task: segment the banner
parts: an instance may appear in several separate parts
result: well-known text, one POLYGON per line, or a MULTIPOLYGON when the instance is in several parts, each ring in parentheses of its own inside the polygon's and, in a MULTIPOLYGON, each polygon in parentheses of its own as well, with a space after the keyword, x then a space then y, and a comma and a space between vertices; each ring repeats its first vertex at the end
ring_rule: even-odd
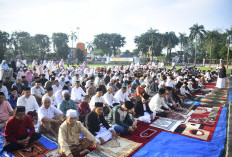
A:
POLYGON ((110 58, 110 61, 113 62, 118 62, 116 61, 125 62, 133 62, 133 58, 110 58))

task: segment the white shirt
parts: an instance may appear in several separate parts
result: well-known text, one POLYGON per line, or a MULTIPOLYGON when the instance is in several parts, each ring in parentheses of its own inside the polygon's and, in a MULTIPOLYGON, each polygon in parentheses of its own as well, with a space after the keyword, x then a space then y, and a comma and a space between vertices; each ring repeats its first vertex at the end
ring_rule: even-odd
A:
POLYGON ((51 96, 47 95, 49 94, 47 92, 42 98, 46 97, 50 98, 51 104, 51 105, 56 107, 57 106, 56 101, 54 94, 51 96))
POLYGON ((158 112, 162 112, 165 110, 161 109, 162 106, 167 109, 169 109, 169 108, 165 102, 164 103, 164 99, 162 96, 161 98, 158 92, 155 96, 153 96, 149 103, 149 106, 151 110, 154 110, 158 112))
POLYGON ((62 90, 58 90, 55 94, 54 97, 55 95, 56 104, 59 104, 63 99, 62 94, 62 90))
POLYGON ((63 114, 63 112, 56 108, 57 107, 51 106, 47 109, 42 106, 38 109, 38 127, 40 124, 41 120, 45 117, 51 119, 56 115, 59 114, 63 114))
POLYGON ((128 88, 127 89, 127 93, 128 97, 132 92, 131 91, 132 88, 130 87, 128 88))
POLYGON ((83 96, 87 95, 86 94, 81 87, 75 88, 77 87, 73 87, 71 93, 71 99, 76 102, 79 102, 80 100, 83 101, 83 96))
POLYGON ((3 92, 6 98, 7 99, 8 99, 8 95, 9 97, 8 92, 8 88, 7 90, 6 86, 2 85, 2 88, 0 88, 0 91, 3 92))
POLYGON ((115 97, 114 97, 112 93, 108 94, 110 93, 106 92, 103 97, 105 101, 109 106, 113 107, 112 104, 115 103, 119 103, 115 97))
MULTIPOLYGON (((88 80, 86 83, 85 87, 86 89, 90 86, 91 80, 88 80)), ((93 81, 93 83, 94 83, 94 82, 93 81)))
POLYGON ((29 96, 29 98, 27 98, 23 95, 24 96, 19 97, 17 101, 17 106, 25 106, 26 112, 27 113, 31 111, 35 111, 34 110, 38 111, 39 107, 39 106, 34 96, 32 95, 29 96))
MULTIPOLYGON (((89 102, 90 108, 92 111, 95 106, 95 102, 99 102, 103 103, 104 106, 106 103, 103 97, 101 97, 103 96, 99 97, 96 95, 94 95, 91 99, 90 104, 89 102)), ((108 103, 108 105, 109 105, 109 104, 108 103)))
POLYGON ((130 98, 129 100, 127 92, 123 93, 121 88, 120 90, 118 90, 115 94, 115 98, 116 98, 118 102, 123 102, 124 103, 126 101, 130 101, 130 98))
POLYGON ((53 93, 55 93, 63 88, 62 87, 61 85, 58 86, 54 85, 52 87, 53 89, 53 93))
POLYGON ((42 97, 42 96, 44 93, 44 88, 40 86, 40 88, 38 88, 34 86, 34 87, 31 88, 31 93, 32 95, 36 95, 42 97))

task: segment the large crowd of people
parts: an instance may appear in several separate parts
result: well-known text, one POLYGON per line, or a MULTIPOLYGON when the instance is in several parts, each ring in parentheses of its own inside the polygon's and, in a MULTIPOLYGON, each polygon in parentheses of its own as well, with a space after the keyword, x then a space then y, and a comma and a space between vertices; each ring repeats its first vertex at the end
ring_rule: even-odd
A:
POLYGON ((4 60, 1 65, 1 69, 8 71, 13 71, 13 77, 7 77, 0 81, 0 129, 5 128, 4 136, 6 140, 4 145, 3 150, 8 151, 13 151, 24 148, 40 138, 41 134, 50 134, 58 140, 61 156, 67 156, 69 157, 83 155, 89 152, 87 148, 94 144, 98 150, 102 149, 100 145, 123 134, 130 135, 137 129, 137 120, 142 121, 149 124, 156 116, 167 117, 168 114, 183 106, 185 100, 191 99, 192 95, 204 90, 206 83, 211 82, 216 78, 218 78, 217 88, 225 88, 226 71, 224 66, 221 64, 217 71, 210 70, 206 71, 191 67, 184 66, 183 68, 177 70, 174 65, 171 69, 167 69, 161 64, 150 62, 145 65, 133 64, 126 66, 88 67, 85 63, 80 66, 66 66, 63 60, 58 62, 50 61, 33 61, 32 66, 28 66, 25 61, 16 61, 12 60, 8 63, 4 60), (84 135, 87 138, 80 138, 80 133, 84 135), (35 132, 35 125, 38 129, 35 132))

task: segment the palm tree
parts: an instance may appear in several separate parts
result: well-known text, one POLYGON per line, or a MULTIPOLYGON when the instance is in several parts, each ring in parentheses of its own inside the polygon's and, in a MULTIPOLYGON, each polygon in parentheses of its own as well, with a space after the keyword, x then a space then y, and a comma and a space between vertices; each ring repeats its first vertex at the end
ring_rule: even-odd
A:
POLYGON ((166 32, 163 36, 162 43, 163 47, 166 47, 167 49, 167 57, 169 62, 171 59, 171 52, 172 48, 173 48, 178 44, 179 40, 177 36, 176 37, 175 32, 166 32))
MULTIPOLYGON (((179 38, 180 48, 183 53, 183 54, 184 55, 183 48, 184 46, 188 44, 188 38, 185 33, 179 33, 179 38)), ((184 62, 184 56, 183 55, 183 62, 184 62)))
POLYGON ((203 25, 194 24, 193 26, 188 29, 190 29, 190 33, 189 37, 192 41, 195 40, 195 52, 194 65, 196 65, 196 55, 197 43, 201 41, 202 38, 203 40, 204 35, 206 32, 203 25))
POLYGON ((72 49, 73 47, 73 40, 76 41, 77 39, 76 32, 71 31, 71 35, 68 35, 71 37, 72 43, 72 49))
POLYGON ((207 31, 205 35, 205 38, 209 46, 210 56, 210 65, 211 67, 212 57, 212 49, 213 43, 216 39, 219 33, 219 32, 215 30, 213 31, 207 31))

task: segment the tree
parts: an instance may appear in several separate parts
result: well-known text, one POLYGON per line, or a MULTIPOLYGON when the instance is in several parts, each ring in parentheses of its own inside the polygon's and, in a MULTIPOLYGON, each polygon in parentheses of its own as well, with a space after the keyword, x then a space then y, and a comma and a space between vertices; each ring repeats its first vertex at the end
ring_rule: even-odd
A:
POLYGON ((183 53, 184 57, 183 58, 183 63, 185 60, 185 56, 186 56, 184 51, 184 47, 185 49, 187 45, 188 47, 188 38, 185 33, 179 33, 179 38, 180 48, 183 53))
POLYGON ((34 40, 36 49, 39 53, 40 58, 43 59, 44 59, 45 55, 50 51, 50 42, 51 44, 49 37, 46 35, 41 34, 37 34, 34 36, 34 40))
POLYGON ((167 59, 170 63, 171 59, 171 52, 172 48, 173 48, 178 44, 179 40, 178 38, 175 34, 175 32, 166 32, 163 36, 162 43, 163 47, 166 47, 167 49, 167 59))
POLYGON ((101 33, 103 34, 99 34, 95 36, 93 44, 94 44, 96 48, 101 50, 106 54, 111 56, 112 54, 117 55, 119 51, 119 49, 125 45, 126 41, 125 42, 125 37, 121 36, 120 34, 112 33, 111 34, 107 33, 101 33))
POLYGON ((71 35, 68 35, 71 37, 72 43, 72 49, 73 47, 73 41, 76 41, 77 39, 76 32, 71 31, 71 35))
POLYGON ((53 46, 54 50, 56 53, 58 58, 63 59, 67 59, 67 57, 69 52, 68 41, 69 43, 68 36, 68 35, 64 33, 53 33, 52 36, 53 46))
POLYGON ((161 55, 162 47, 161 43, 162 41, 162 34, 159 33, 157 29, 153 29, 151 28, 146 32, 140 35, 141 36, 136 36, 134 40, 135 43, 137 48, 136 51, 137 55, 141 50, 143 54, 144 55, 148 55, 150 57, 148 53, 150 47, 152 58, 154 57, 152 56, 157 56, 161 55))
POLYGON ((6 46, 8 45, 10 40, 9 41, 9 36, 10 36, 7 32, 3 31, 0 30, 0 60, 3 60, 4 58, 4 54, 5 54, 7 50, 6 46))
POLYGON ((206 42, 208 46, 207 47, 209 48, 210 56, 210 64, 211 66, 212 58, 212 48, 214 45, 214 43, 220 35, 220 33, 216 30, 212 30, 214 31, 207 31, 205 35, 205 39, 204 39, 206 42))
POLYGON ((206 32, 203 25, 194 24, 193 26, 188 29, 190 29, 190 33, 189 37, 191 40, 191 41, 195 40, 195 52, 194 65, 196 65, 196 60, 197 46, 198 42, 200 42, 206 32))
POLYGON ((28 57, 31 53, 32 55, 34 50, 33 47, 33 39, 28 32, 21 31, 17 32, 18 31, 14 32, 13 32, 11 36, 11 42, 15 49, 15 52, 14 50, 15 55, 19 54, 21 59, 27 55, 28 57))

